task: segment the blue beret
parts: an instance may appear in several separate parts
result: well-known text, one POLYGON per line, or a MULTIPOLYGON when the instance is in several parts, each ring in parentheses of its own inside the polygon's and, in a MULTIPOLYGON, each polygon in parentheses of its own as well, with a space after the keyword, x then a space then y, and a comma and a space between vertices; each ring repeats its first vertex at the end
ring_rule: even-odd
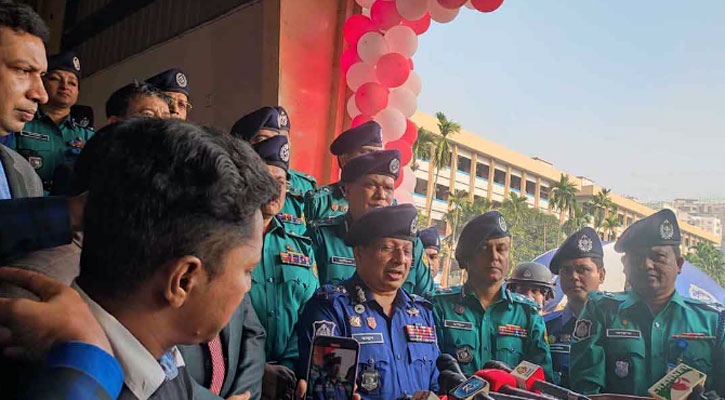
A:
POLYGON ((176 92, 185 94, 188 98, 190 96, 188 80, 184 72, 176 67, 162 72, 146 80, 146 82, 156 87, 162 91, 176 92))
POLYGON ((676 217, 673 211, 668 209, 664 209, 634 223, 627 228, 616 242, 614 249, 620 253, 625 253, 636 248, 646 248, 667 245, 679 246, 681 242, 681 235, 679 225, 676 217))
POLYGON ((493 210, 485 213, 476 217, 467 223, 461 233, 456 250, 455 256, 461 267, 464 268, 471 255, 487 240, 505 237, 510 237, 507 224, 502 214, 498 211, 493 210))
POLYGON ((437 226, 433 226, 422 230, 418 231, 418 236, 423 244, 424 248, 432 247, 440 250, 440 239, 437 226))
POLYGON ((76 77, 80 79, 81 71, 81 65, 79 59, 74 52, 69 51, 65 51, 60 53, 56 55, 51 56, 47 58, 48 67, 47 71, 50 72, 56 70, 62 70, 74 73, 76 77))
POLYGON ((400 161, 401 155, 398 150, 384 150, 377 151, 356 157, 352 159, 343 167, 341 177, 341 182, 346 183, 354 182, 366 175, 371 174, 378 174, 387 175, 397 179, 400 171, 400 161))
POLYGON ((354 128, 344 131, 334 140, 330 146, 330 152, 334 155, 338 156, 344 154, 353 152, 366 145, 371 146, 382 147, 383 143, 381 126, 376 121, 369 121, 354 128))
POLYGON ((554 255, 549 264, 549 268, 554 274, 558 274, 560 266, 566 261, 574 259, 590 257, 599 258, 603 258, 604 256, 601 242, 595 230, 590 227, 584 227, 567 238, 557 250, 554 255))
POLYGON ((366 245, 379 238, 394 238, 415 241, 417 232, 418 212, 413 204, 402 204, 371 209, 365 213, 352 224, 345 238, 345 244, 349 246, 366 245))
POLYGON ((254 144, 253 148, 259 155, 266 164, 274 165, 287 170, 289 169, 289 165, 290 153, 288 139, 285 135, 277 135, 261 142, 254 144))
POLYGON ((260 130, 290 131, 290 119, 285 109, 281 107, 271 106, 265 106, 245 115, 235 122, 231 130, 232 135, 241 138, 246 141, 250 141, 256 136, 260 130))

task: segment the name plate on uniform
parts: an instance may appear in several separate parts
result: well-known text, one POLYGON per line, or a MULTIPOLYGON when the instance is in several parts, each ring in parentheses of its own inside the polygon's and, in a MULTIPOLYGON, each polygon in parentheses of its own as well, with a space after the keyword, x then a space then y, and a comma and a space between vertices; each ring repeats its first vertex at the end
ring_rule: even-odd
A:
POLYGON ((355 259, 353 258, 336 256, 332 256, 329 261, 334 264, 338 264, 350 266, 356 266, 355 259))
POLYGON ((606 329, 606 337, 611 338, 641 338, 642 336, 641 331, 637 330, 617 329, 606 329))
POLYGON ((357 340, 359 344, 384 344, 383 333, 359 333, 357 334, 352 334, 353 339, 357 340))
POLYGON ((552 353, 556 353, 569 354, 570 352, 570 345, 564 344, 551 344, 550 346, 550 350, 552 353))
POLYGON ((45 141, 50 141, 50 136, 45 134, 35 133, 37 132, 24 131, 20 131, 19 134, 21 137, 25 137, 31 139, 45 141))
POLYGON ((473 329, 473 324, 470 322, 454 320, 444 320, 444 327, 449 328, 463 330, 469 330, 469 331, 473 329))

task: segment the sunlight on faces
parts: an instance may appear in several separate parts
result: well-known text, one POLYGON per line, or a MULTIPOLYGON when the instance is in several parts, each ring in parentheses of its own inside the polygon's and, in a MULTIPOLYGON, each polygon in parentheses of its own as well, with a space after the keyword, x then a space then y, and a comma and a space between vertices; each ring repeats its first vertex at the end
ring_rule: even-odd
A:
POLYGON ((44 86, 48 94, 48 104, 60 108, 68 108, 76 104, 79 92, 79 84, 78 79, 74 73, 62 70, 55 70, 48 73, 43 79, 44 86))
POLYGON ((349 211, 354 220, 358 218, 370 209, 389 206, 392 205, 393 200, 395 180, 391 176, 379 174, 368 174, 354 182, 345 184, 345 196, 349 204, 349 211))
MULTIPOLYGON (((285 131, 286 130, 279 131, 267 129, 262 129, 248 142, 252 145, 256 144, 275 136, 279 135, 283 135, 290 139, 289 132, 285 131)), ((290 147, 291 149, 291 140, 288 140, 290 147)))
POLYGON ((192 108, 187 96, 183 93, 167 91, 162 91, 163 94, 167 96, 170 100, 168 104, 171 118, 175 118, 183 120, 186 120, 188 112, 192 108))
POLYGON ((245 238, 243 242, 227 251, 222 259, 224 264, 219 272, 210 280, 207 272, 202 264, 202 277, 190 291, 187 299, 181 308, 184 312, 182 317, 186 331, 188 343, 206 342, 214 338, 229 321, 231 317, 251 287, 251 273, 261 259, 263 240, 261 212, 257 212, 252 219, 254 226, 249 237, 245 238))
POLYGON ((413 243, 409 240, 393 238, 380 238, 367 245, 354 247, 354 252, 357 265, 356 271, 373 292, 390 292, 401 288, 407 277, 412 263, 413 253, 413 243))
POLYGON ((625 274, 634 291, 644 298, 651 298, 662 295, 665 295, 674 291, 676 279, 680 272, 684 261, 683 257, 677 258, 673 246, 662 245, 664 246, 658 246, 639 248, 628 251, 622 258, 625 274))
POLYGON ((502 237, 488 240, 478 247, 471 257, 467 267, 470 278, 474 284, 490 284, 500 282, 507 276, 510 266, 509 252, 511 243, 511 237, 502 237))
POLYGON ((45 73, 47 66, 45 47, 40 38, 24 32, 18 32, 6 27, 0 27, 0 135, 5 135, 11 132, 21 131, 26 123, 33 119, 39 105, 48 102, 48 97, 41 78, 45 73))
POLYGON ((339 155, 338 157, 339 165, 341 168, 345 166, 349 160, 359 156, 371 153, 377 151, 379 151, 383 148, 379 146, 366 145, 359 147, 356 151, 339 155))
POLYGON ((425 254, 428 259, 429 263, 429 267, 432 276, 436 276, 438 273, 440 268, 439 255, 439 250, 434 248, 425 248, 425 254))
POLYGON ((594 261, 588 257, 565 260, 559 268, 560 285, 564 293, 570 301, 586 302, 588 292, 598 290, 600 284, 604 282, 606 272, 604 268, 599 269, 594 261))
POLYGON ((266 165, 267 169, 272 176, 280 185, 280 194, 278 198, 268 203, 262 207, 262 212, 265 224, 281 211, 284 205, 286 198, 287 172, 283 168, 272 165, 266 165))

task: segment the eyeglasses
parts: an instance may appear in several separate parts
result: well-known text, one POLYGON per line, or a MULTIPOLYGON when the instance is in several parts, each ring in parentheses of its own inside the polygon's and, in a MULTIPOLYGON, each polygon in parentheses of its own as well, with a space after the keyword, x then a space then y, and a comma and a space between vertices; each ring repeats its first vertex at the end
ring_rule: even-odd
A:
POLYGON ((191 110, 193 108, 192 104, 186 101, 179 99, 169 98, 169 105, 172 105, 176 107, 186 109, 187 112, 191 110))

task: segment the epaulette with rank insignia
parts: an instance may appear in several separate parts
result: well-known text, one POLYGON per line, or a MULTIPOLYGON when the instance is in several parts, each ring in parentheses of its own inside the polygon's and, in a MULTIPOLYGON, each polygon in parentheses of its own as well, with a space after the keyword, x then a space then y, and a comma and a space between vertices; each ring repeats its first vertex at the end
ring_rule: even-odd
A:
POLYGON ((342 296, 348 297, 348 292, 346 288, 341 285, 337 285, 325 284, 316 292, 316 296, 322 298, 327 299, 331 299, 342 296))
POLYGON ((344 214, 336 216, 316 220, 312 222, 313 226, 327 226, 338 225, 344 222, 345 215, 344 214))
POLYGON ((426 306, 428 308, 432 309, 432 303, 427 299, 425 297, 414 294, 409 294, 410 298, 416 303, 426 306))
POLYGON ((444 296, 444 295, 459 294, 461 291, 461 286, 453 286, 455 287, 439 288, 435 289, 432 293, 431 297, 444 296))
POLYGON ((524 304, 528 305, 528 306, 532 307, 538 311, 540 308, 539 304, 537 303, 533 300, 528 297, 518 293, 510 292, 511 298, 513 301, 524 304))
POLYGON ((306 244, 311 245, 313 240, 309 237, 298 233, 286 231, 286 234, 294 239, 296 239, 300 240, 306 244))

